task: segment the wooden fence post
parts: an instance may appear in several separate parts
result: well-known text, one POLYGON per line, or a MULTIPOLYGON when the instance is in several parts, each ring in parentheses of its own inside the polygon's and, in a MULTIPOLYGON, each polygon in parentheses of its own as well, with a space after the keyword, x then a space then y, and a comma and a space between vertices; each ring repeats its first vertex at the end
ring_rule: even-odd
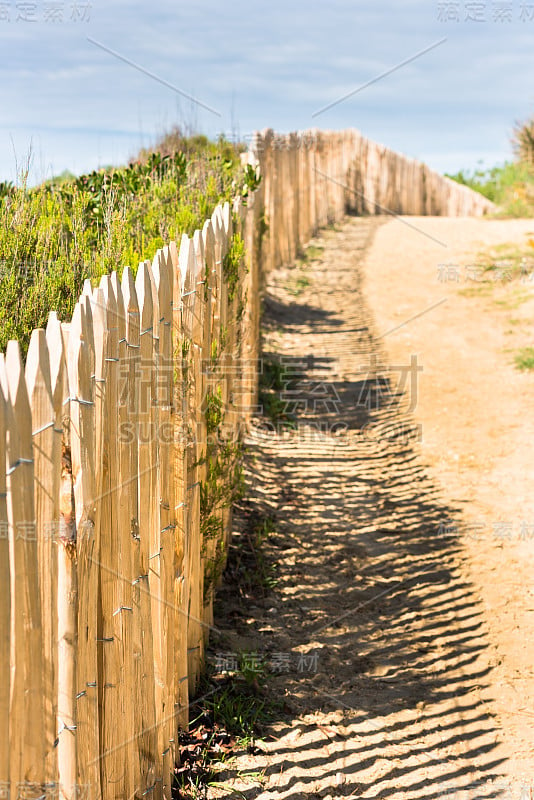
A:
POLYGON ((124 638, 122 614, 122 572, 119 524, 119 492, 120 474, 119 451, 119 397, 118 393, 119 339, 119 327, 117 299, 110 276, 103 276, 99 284, 103 292, 107 318, 106 359, 107 364, 103 421, 104 433, 102 451, 103 464, 102 519, 100 538, 100 591, 102 623, 99 639, 99 660, 101 667, 99 689, 100 723, 101 773, 102 788, 110 798, 125 797, 128 785, 128 766, 125 754, 125 711, 123 703, 123 691, 124 669, 121 659, 124 653, 124 638))
POLYGON ((154 476, 151 434, 151 418, 153 398, 153 363, 154 359, 153 330, 154 317, 152 279, 147 261, 141 263, 138 268, 135 285, 139 309, 139 372, 137 401, 138 405, 138 470, 139 522, 139 573, 136 579, 139 590, 139 601, 143 623, 141 656, 138 675, 142 677, 144 688, 140 712, 140 723, 138 739, 138 752, 141 758, 141 774, 146 787, 145 791, 153 792, 157 797, 161 797, 161 772, 158 745, 154 666, 154 649, 149 572, 151 568, 151 537, 153 510, 151 499, 156 490, 154 476))
POLYGON ((7 415, 7 377, 5 373, 4 357, 0 354, 0 675, 4 675, 4 680, 0 682, 0 785, 4 791, 10 784, 10 735, 9 731, 10 709, 10 641, 11 599, 9 545, 9 531, 7 505, 7 463, 6 459, 7 415))
POLYGON ((56 445, 58 436, 55 432, 57 424, 52 394, 49 353, 44 329, 37 329, 32 332, 26 362, 25 375, 32 416, 33 453, 34 461, 34 498, 43 637, 43 680, 45 772, 44 780, 49 787, 58 783, 57 751, 54 745, 56 737, 57 699, 57 532, 56 527, 59 516, 60 449, 56 445))
POLYGON ((171 418, 171 409, 173 394, 172 321, 172 275, 162 251, 158 250, 152 265, 154 284, 158 298, 159 319, 158 332, 159 343, 156 393, 155 397, 158 415, 158 424, 155 432, 158 456, 158 490, 156 494, 158 505, 155 522, 154 552, 159 551, 159 557, 156 561, 159 571, 157 586, 159 597, 155 609, 158 619, 159 636, 155 642, 156 662, 160 670, 159 679, 156 683, 156 694, 161 712, 161 724, 158 731, 163 773, 163 792, 165 797, 170 799, 171 793, 170 776, 173 771, 176 748, 177 731, 174 702, 174 628, 176 621, 174 606, 174 488, 171 473, 171 456, 174 437, 171 418))
POLYGON ((188 723, 189 685, 188 666, 188 614, 190 590, 190 576, 187 567, 189 555, 189 544, 187 534, 187 493, 186 489, 187 473, 187 450, 186 446, 187 432, 184 411, 186 404, 182 320, 182 279, 179 253, 175 242, 171 242, 168 253, 173 271, 173 358, 175 377, 173 390, 174 422, 173 474, 174 486, 174 517, 175 521, 174 552, 175 577, 174 586, 174 601, 177 617, 174 639, 175 706, 177 713, 177 725, 186 731, 188 723))
POLYGON ((143 673, 143 623, 140 580, 139 485, 138 447, 139 427, 139 389, 138 380, 140 376, 140 320, 138 300, 132 270, 127 266, 123 272, 121 287, 124 305, 125 325, 124 337, 126 350, 122 364, 121 381, 124 385, 124 401, 126 409, 121 426, 121 439, 124 450, 121 463, 122 480, 125 484, 127 507, 125 514, 128 521, 128 542, 129 550, 128 563, 132 613, 129 617, 131 629, 131 679, 133 683, 131 689, 132 719, 132 751, 128 754, 132 761, 132 773, 133 789, 139 796, 149 787, 150 781, 143 745, 144 740, 143 721, 143 695, 146 689, 143 673))
POLYGON ((70 445, 76 529, 77 593, 78 593, 77 624, 78 639, 75 682, 76 688, 77 776, 78 791, 96 800, 100 785, 98 690, 98 656, 97 639, 99 635, 98 606, 99 566, 99 554, 96 546, 95 523, 96 494, 95 489, 95 440, 95 346, 90 286, 87 286, 73 314, 69 335, 67 362, 70 400, 70 445))
POLYGON ((44 765, 43 729, 44 725, 42 688, 43 672, 42 634, 37 544, 34 503, 34 470, 32 438, 32 419, 19 343, 11 340, 6 349, 5 366, 8 395, 7 483, 11 582, 11 697, 10 720, 10 787, 20 793, 38 796, 43 791, 44 765))

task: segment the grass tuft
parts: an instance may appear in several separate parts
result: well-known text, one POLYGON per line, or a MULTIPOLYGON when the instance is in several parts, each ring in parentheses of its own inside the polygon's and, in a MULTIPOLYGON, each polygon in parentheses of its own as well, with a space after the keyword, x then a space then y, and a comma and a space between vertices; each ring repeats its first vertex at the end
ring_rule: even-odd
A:
POLYGON ((515 356, 514 360, 516 368, 522 371, 530 371, 534 370, 534 347, 525 347, 518 351, 515 356))

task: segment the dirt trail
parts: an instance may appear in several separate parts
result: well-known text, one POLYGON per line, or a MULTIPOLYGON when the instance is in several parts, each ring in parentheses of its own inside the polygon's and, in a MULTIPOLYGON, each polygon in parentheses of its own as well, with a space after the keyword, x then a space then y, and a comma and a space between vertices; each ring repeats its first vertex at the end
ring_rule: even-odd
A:
MULTIPOLYGON (((222 632, 215 646, 220 650, 248 649, 277 662, 279 671, 270 682, 273 693, 286 699, 292 719, 275 725, 259 756, 238 758, 226 781, 248 798, 352 797, 356 798, 433 799, 532 798, 534 790, 533 709, 532 638, 534 533, 527 541, 504 540, 491 526, 508 518, 534 521, 534 502, 527 492, 533 422, 534 379, 515 371, 502 347, 503 306, 485 309, 486 298, 461 296, 459 284, 439 283, 438 264, 471 257, 479 239, 509 241, 528 232, 528 223, 427 219, 402 221, 354 218, 317 241, 316 260, 296 270, 279 270, 269 276, 264 323, 264 354, 277 354, 285 371, 282 400, 293 404, 298 428, 273 432, 259 426, 250 436, 248 461, 249 505, 275 515, 276 532, 267 543, 268 556, 277 562, 278 587, 239 615, 237 600, 225 591, 217 624, 222 632), (245 770, 264 771, 261 783, 238 775, 245 770), (417 392, 409 380, 419 366, 417 392), (437 240, 447 240, 446 259, 437 240)), ((512 313, 525 317, 514 336, 525 337, 534 315, 530 300, 512 313)), ((212 796, 232 796, 227 789, 212 796)))

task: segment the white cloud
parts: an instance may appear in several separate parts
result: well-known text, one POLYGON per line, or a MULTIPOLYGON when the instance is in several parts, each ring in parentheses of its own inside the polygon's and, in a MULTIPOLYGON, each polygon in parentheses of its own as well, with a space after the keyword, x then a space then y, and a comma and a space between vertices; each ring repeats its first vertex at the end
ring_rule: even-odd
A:
MULTIPOLYGON (((437 0, 357 2, 346 0, 314 5, 304 0, 272 0, 268 5, 239 0, 224 5, 217 0, 198 0, 184 5, 166 0, 93 3, 90 23, 38 24, 0 22, 0 179, 13 173, 12 141, 23 152, 32 136, 42 154, 39 159, 56 171, 66 168, 84 170, 109 161, 125 161, 139 146, 175 122, 195 123, 208 134, 230 129, 233 121, 243 133, 268 126, 282 131, 319 125, 326 128, 358 127, 363 133, 392 147, 450 169, 474 166, 481 153, 502 160, 510 154, 508 136, 515 120, 527 117, 533 111, 534 23, 439 23, 437 0), (88 35, 205 103, 221 111, 220 119, 89 42, 88 35), (313 119, 311 114, 445 36, 447 42, 313 119)), ((515 16, 519 15, 520 1, 515 0, 515 16)))

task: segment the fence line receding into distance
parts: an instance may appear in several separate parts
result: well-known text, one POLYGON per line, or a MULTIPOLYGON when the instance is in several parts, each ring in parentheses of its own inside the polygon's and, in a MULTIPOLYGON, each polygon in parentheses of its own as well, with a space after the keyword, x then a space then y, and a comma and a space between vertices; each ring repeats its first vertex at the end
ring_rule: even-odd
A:
POLYGON ((493 208, 484 198, 413 161, 370 142, 354 131, 276 135, 271 131, 256 135, 247 159, 260 168, 261 187, 246 201, 217 207, 201 231, 159 250, 153 260, 104 277, 95 288, 87 281, 69 323, 51 312, 46 330, 33 330, 25 365, 16 341, 0 357, 0 460, 7 468, 0 470, 0 797, 122 798, 169 797, 180 726, 187 727, 189 698, 196 687, 212 616, 213 591, 220 578, 231 529, 231 509, 220 503, 206 509, 206 486, 213 480, 224 483, 225 473, 214 476, 209 454, 239 442, 257 399, 261 276, 263 272, 291 261, 318 229, 352 213, 478 215, 493 208), (236 265, 230 258, 235 234, 244 238, 246 256, 236 265))

